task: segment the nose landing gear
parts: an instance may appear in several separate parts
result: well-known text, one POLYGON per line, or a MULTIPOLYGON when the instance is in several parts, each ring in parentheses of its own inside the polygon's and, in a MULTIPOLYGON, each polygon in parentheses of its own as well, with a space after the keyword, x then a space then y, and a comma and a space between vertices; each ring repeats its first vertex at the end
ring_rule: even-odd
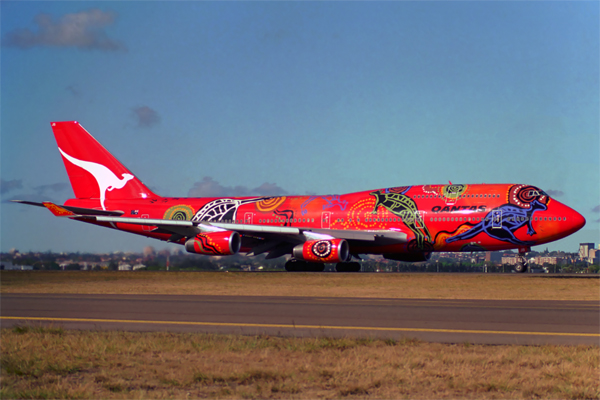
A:
POLYGON ((519 248, 519 260, 518 264, 515 265, 514 270, 515 272, 520 273, 525 273, 528 269, 528 265, 527 261, 524 255, 532 249, 528 248, 519 248))

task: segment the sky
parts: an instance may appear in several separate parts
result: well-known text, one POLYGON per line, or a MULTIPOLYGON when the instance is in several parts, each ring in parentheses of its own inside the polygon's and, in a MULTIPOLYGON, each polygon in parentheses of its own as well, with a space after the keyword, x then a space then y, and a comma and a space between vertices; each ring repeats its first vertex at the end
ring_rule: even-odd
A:
POLYGON ((105 252, 142 250, 145 246, 174 249, 175 245, 53 217, 47 210, 8 202, 12 199, 61 202, 74 197, 50 127, 50 121, 76 120, 156 193, 165 196, 337 194, 404 185, 460 183, 525 183, 537 186, 584 215, 588 223, 579 233, 536 249, 577 251, 579 242, 600 242, 599 3, 595 1, 477 2, 153 2, 31 2, 1 1, 0 6, 0 196, 0 250, 105 252))

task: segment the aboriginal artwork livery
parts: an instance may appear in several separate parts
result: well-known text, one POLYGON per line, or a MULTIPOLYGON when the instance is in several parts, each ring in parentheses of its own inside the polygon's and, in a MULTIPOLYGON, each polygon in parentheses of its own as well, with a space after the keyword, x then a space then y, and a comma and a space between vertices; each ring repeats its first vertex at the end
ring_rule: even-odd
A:
POLYGON ((227 198, 219 199, 209 202, 196 213, 192 221, 206 221, 210 222, 225 221, 230 220, 228 221, 237 220, 237 211, 241 205, 260 202, 267 202, 273 198, 265 197, 263 198, 247 199, 243 200, 227 198))
POLYGON ((268 212, 273 211, 275 210, 285 202, 286 198, 287 197, 272 197, 268 198, 264 198, 258 201, 257 205, 257 209, 262 212, 268 212))
POLYGON ((521 185, 513 185, 508 192, 508 197, 509 203, 495 208, 488 212, 482 221, 463 233, 451 237, 446 239, 446 243, 450 243, 458 241, 471 239, 481 233, 485 233, 490 237, 498 240, 521 246, 530 246, 535 244, 535 241, 527 241, 518 239, 515 235, 515 231, 527 225, 527 235, 532 236, 536 234, 532 224, 533 216, 536 211, 543 211, 547 209, 548 195, 540 189, 533 186, 521 185))
POLYGON ((198 234, 194 237, 188 240, 185 245, 188 252, 207 255, 231 255, 236 253, 239 249, 238 244, 239 240, 239 236, 238 234, 226 231, 220 231, 222 232, 202 233, 198 234))
POLYGON ((376 197, 376 203, 372 214, 376 214, 379 206, 383 206, 393 214, 399 217, 406 226, 414 233, 416 241, 416 246, 410 249, 413 251, 430 250, 430 246, 431 236, 419 211, 416 202, 404 193, 409 191, 411 187, 398 187, 389 189, 372 192, 369 194, 376 197))
POLYGON ((349 256, 348 243, 343 239, 326 239, 322 240, 316 240, 308 241, 301 245, 297 246, 294 250, 294 256, 299 259, 311 262, 325 263, 332 262, 342 262, 347 260, 349 256))
POLYGON ((62 206, 47 202, 16 201, 21 203, 45 207, 58 217, 67 218, 182 245, 188 252, 209 255, 264 254, 266 258, 289 257, 286 268, 294 263, 294 269, 315 270, 303 264, 318 263, 337 263, 340 271, 358 271, 361 255, 382 255, 389 259, 407 262, 426 261, 432 251, 478 251, 516 249, 523 255, 532 246, 544 244, 570 235, 585 225, 584 217, 535 186, 523 184, 442 184, 401 186, 342 194, 291 196, 274 196, 206 198, 168 198, 154 194, 76 121, 52 122, 52 128, 75 195, 62 206))
POLYGON ((468 187, 468 185, 447 185, 442 188, 442 194, 445 198, 449 200, 454 201, 460 197, 461 195, 465 193, 468 187))
POLYGON ((173 220, 177 220, 181 221, 190 220, 194 216, 194 212, 193 208, 189 205, 177 205, 169 208, 163 215, 163 219, 173 220))

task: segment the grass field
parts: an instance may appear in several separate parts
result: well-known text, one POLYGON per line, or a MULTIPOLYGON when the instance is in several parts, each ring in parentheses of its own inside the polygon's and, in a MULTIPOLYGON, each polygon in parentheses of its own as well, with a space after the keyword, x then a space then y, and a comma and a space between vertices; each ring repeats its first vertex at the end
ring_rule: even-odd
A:
POLYGON ((22 326, 10 330, 2 329, 1 356, 0 398, 101 398, 105 399, 140 398, 362 398, 498 398, 591 399, 600 397, 600 352, 597 346, 489 346, 462 344, 452 345, 426 343, 412 340, 395 340, 254 337, 196 334, 64 331, 59 328, 22 326))
POLYGON ((172 272, 116 271, 112 272, 60 271, 55 272, 39 271, 26 272, 20 271, 1 271, 0 276, 0 292, 5 293, 68 293, 91 294, 185 294, 230 295, 297 296, 393 298, 491 299, 554 300, 591 300, 600 301, 600 280, 597 276, 593 278, 566 277, 559 275, 526 274, 525 276, 513 274, 442 274, 366 273, 350 274, 328 273, 274 273, 172 272))

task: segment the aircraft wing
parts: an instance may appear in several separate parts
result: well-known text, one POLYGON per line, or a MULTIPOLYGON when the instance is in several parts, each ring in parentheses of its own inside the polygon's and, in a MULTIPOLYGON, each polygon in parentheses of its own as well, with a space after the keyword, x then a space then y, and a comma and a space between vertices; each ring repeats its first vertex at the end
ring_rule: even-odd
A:
MULTIPOLYGON (((269 252, 268 258, 273 258, 289 253, 289 249, 298 244, 317 238, 331 238, 346 239, 352 244, 390 244, 407 242, 407 236, 405 232, 386 230, 373 230, 369 231, 357 230, 338 230, 334 229, 293 227, 213 222, 201 222, 161 219, 133 218, 117 216, 113 215, 119 212, 82 209, 74 207, 60 206, 49 202, 45 202, 40 205, 48 208, 54 215, 89 222, 102 222, 114 224, 129 224, 151 226, 156 227, 150 232, 171 234, 169 241, 175 242, 183 238, 192 237, 200 233, 229 230, 239 232, 246 240, 246 245, 251 247, 254 255, 269 252)), ((29 204, 32 202, 20 202, 29 204)))

